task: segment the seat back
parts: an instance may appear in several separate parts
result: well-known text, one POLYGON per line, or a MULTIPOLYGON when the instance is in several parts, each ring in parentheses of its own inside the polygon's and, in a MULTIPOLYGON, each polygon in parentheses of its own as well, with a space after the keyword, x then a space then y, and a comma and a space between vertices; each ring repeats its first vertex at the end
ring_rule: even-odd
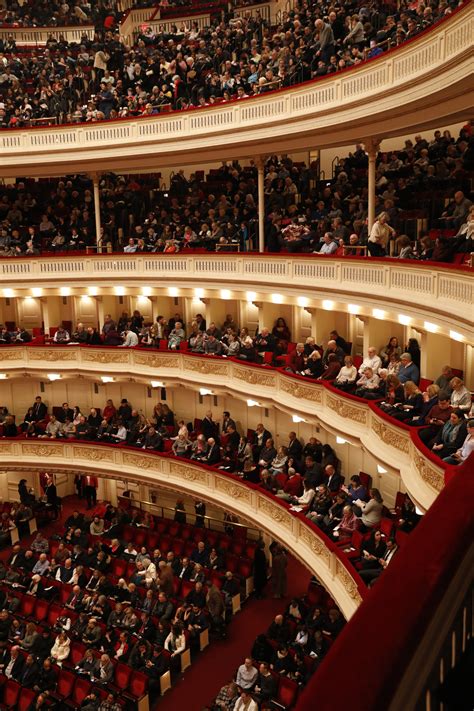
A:
POLYGON ((4 706, 14 708, 17 704, 20 693, 21 687, 19 683, 12 679, 8 679, 3 688, 3 702, 4 706))
POLYGON ((36 696, 36 692, 31 689, 26 688, 22 688, 21 693, 19 697, 17 707, 17 711, 25 711, 29 708, 36 696))
POLYGON ((148 687, 148 676, 141 672, 133 670, 131 673, 128 689, 131 695, 138 699, 142 697, 147 693, 148 687))
POLYGON ((61 698, 66 699, 70 697, 72 693, 74 686, 76 678, 74 674, 62 668, 59 673, 57 683, 57 693, 61 698))
POLYGON ((115 685, 120 689, 127 689, 129 685, 132 672, 132 668, 125 664, 120 662, 118 662, 115 668, 115 672, 114 677, 115 685))
POLYGON ((72 702, 78 707, 79 707, 86 696, 90 693, 92 685, 90 681, 81 677, 76 677, 76 679, 71 697, 72 702))

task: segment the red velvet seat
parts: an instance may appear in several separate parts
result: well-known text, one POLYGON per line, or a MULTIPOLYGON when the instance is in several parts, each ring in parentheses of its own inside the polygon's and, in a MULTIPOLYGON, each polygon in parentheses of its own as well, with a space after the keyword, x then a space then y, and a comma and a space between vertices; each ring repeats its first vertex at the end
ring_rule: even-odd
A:
POLYGON ((49 610, 49 601, 42 599, 37 599, 33 616, 36 622, 41 624, 47 618, 49 610))
POLYGON ((32 703, 36 696, 36 692, 31 689, 25 688, 23 687, 21 690, 21 694, 18 700, 17 708, 16 706, 17 711, 27 711, 32 703))
POLYGON ((21 689, 21 687, 19 683, 12 679, 8 679, 4 685, 2 691, 2 697, 1 708, 10 709, 15 708, 18 702, 19 697, 21 689))
POLYGON ((90 681, 82 677, 77 676, 75 682, 74 687, 71 695, 68 700, 68 704, 70 704, 75 708, 80 708, 81 704, 84 699, 90 692, 92 688, 92 685, 90 681))
POLYGON ((66 699, 70 698, 74 688, 76 677, 72 672, 68 671, 63 668, 61 668, 58 676, 56 690, 55 694, 61 699, 66 699))

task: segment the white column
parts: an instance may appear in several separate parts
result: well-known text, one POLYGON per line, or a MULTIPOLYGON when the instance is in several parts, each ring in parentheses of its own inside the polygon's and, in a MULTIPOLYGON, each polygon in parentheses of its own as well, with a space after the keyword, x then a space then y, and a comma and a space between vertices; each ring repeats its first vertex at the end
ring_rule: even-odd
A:
POLYGON ((96 233, 96 237, 97 253, 102 252, 101 229, 100 206, 100 194, 99 187, 100 173, 92 173, 94 200, 95 225, 96 233))
POLYGON ((264 230, 265 216, 265 204, 264 181, 264 172, 265 158, 260 155, 256 161, 258 172, 258 227, 259 249, 260 254, 264 252, 265 244, 264 230))
POLYGON ((375 192, 376 160, 377 155, 380 145, 380 139, 373 137, 366 140, 364 145, 368 156, 368 229, 369 235, 375 220, 375 204, 376 196, 375 192))
POLYGON ((41 303, 42 317, 44 332, 45 335, 50 333, 50 320, 49 315, 48 302, 47 297, 41 297, 40 300, 41 303))
POLYGON ((103 297, 99 296, 94 298, 96 298, 97 307, 98 329, 98 330, 100 334, 104 321, 105 315, 103 297))

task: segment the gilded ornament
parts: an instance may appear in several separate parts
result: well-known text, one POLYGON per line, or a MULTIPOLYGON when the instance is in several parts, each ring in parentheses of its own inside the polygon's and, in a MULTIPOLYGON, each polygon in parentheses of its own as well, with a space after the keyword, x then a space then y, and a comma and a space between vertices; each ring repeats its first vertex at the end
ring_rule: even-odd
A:
POLYGON ((278 505, 270 501, 265 496, 258 496, 258 508, 269 516, 274 521, 282 524, 287 528, 291 529, 294 520, 290 512, 287 511, 282 505, 278 505))
POLYGON ((336 560, 336 577, 340 579, 346 591, 351 598, 359 604, 363 601, 359 591, 357 584, 341 561, 336 560))
POLYGON ((187 466, 178 462, 171 462, 170 467, 170 473, 188 481, 195 481, 207 485, 208 483, 207 473, 203 470, 198 469, 197 467, 193 467, 187 466))
POLYGON ((365 410, 351 405, 342 399, 335 398, 327 394, 326 399, 327 406, 341 417, 355 421, 362 424, 366 424, 367 418, 367 414, 365 410))
POLYGON ((85 459, 91 461, 114 461, 113 451, 105 448, 95 447, 85 447, 73 446, 73 456, 79 458, 85 459))
POLYGON ((228 495, 234 499, 240 499, 250 504, 251 502, 251 491, 243 484, 229 480, 220 477, 216 477, 215 482, 215 489, 228 495))
POLYGON ((415 465, 423 480, 439 492, 444 488, 444 481, 443 474, 432 467, 419 452, 415 450, 414 455, 414 459, 415 465))
POLYGON ((82 361, 105 364, 115 363, 119 364, 128 363, 129 359, 129 356, 127 352, 117 351, 112 352, 110 351, 92 351, 86 350, 82 352, 82 361))
POLYGON ((305 542, 315 554, 323 558, 328 567, 330 563, 330 552, 324 543, 324 541, 318 537, 316 533, 309 528, 305 523, 301 521, 300 524, 299 536, 301 540, 305 542))
POLYGON ((156 353, 138 353, 134 352, 133 357, 135 364, 156 368, 160 367, 165 368, 179 368, 179 359, 175 356, 163 355, 159 355, 156 353))
POLYGON ((302 385, 298 382, 292 381, 286 378, 281 378, 281 390, 298 399, 303 399, 321 403, 322 401, 322 394, 320 389, 317 385, 309 386, 302 385))
POLYGON ((23 360, 25 356, 25 351, 21 348, 14 349, 10 350, 4 350, 2 347, 1 354, 1 361, 23 360))
POLYGON ((225 363, 220 363, 216 361, 208 360, 210 361, 187 358, 184 362, 184 368, 207 375, 211 375, 226 376, 228 371, 227 364, 225 363))
POLYGON ((28 359, 31 361, 36 361, 45 360, 49 362, 56 362, 77 361, 77 354, 75 350, 55 350, 53 346, 51 349, 45 350, 37 350, 33 349, 28 352, 28 359))
POLYGON ((395 448, 404 453, 409 453, 409 441, 399 433, 389 428, 383 423, 374 419, 372 422, 372 429, 380 438, 386 444, 395 448))
POLYGON ((249 369, 234 367, 232 371, 233 376, 238 379, 253 385, 258 385, 266 387, 273 387, 275 384, 275 377, 273 374, 263 373, 257 370, 253 371, 249 369))
POLYGON ((157 461, 151 456, 147 457, 127 452, 122 452, 122 460, 123 464, 128 464, 138 468, 148 470, 156 467, 157 461))
POLYGON ((53 455, 58 456, 63 456, 63 447, 58 447, 57 445, 51 446, 40 444, 36 444, 24 443, 22 446, 22 451, 24 454, 28 454, 40 457, 49 457, 53 455))

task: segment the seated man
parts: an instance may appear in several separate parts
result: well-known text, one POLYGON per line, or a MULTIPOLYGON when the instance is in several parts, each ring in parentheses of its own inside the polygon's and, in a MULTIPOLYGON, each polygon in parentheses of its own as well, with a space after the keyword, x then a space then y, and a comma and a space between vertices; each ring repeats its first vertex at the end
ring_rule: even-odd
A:
POLYGON ((409 380, 414 382, 415 384, 419 384, 420 376, 419 369, 412 360, 411 353, 405 352, 400 356, 401 363, 398 374, 398 379, 402 384, 409 380))
POLYGON ((388 539, 386 544, 387 546, 383 557, 378 559, 371 568, 360 570, 359 574, 364 581, 371 587, 375 582, 383 571, 387 568, 397 551, 398 547, 394 539, 388 539))
POLYGON ((371 368, 373 373, 377 373, 382 366, 381 358, 377 354, 377 350, 373 346, 368 348, 367 356, 363 360, 358 372, 362 376, 367 368, 371 368))
POLYGON ((238 668, 236 679, 237 686, 241 689, 247 691, 251 691, 254 687, 257 681, 258 675, 258 671, 250 657, 246 657, 244 661, 238 668))
POLYGON ((366 394, 371 394, 377 390, 379 386, 380 379, 378 375, 370 367, 366 367, 361 377, 357 380, 356 385, 355 395, 362 398, 366 396, 366 394))
POLYGON ((445 457, 443 461, 455 465, 461 464, 468 459, 470 455, 474 450, 474 419, 470 419, 467 424, 467 435, 461 447, 455 451, 452 455, 445 457))

